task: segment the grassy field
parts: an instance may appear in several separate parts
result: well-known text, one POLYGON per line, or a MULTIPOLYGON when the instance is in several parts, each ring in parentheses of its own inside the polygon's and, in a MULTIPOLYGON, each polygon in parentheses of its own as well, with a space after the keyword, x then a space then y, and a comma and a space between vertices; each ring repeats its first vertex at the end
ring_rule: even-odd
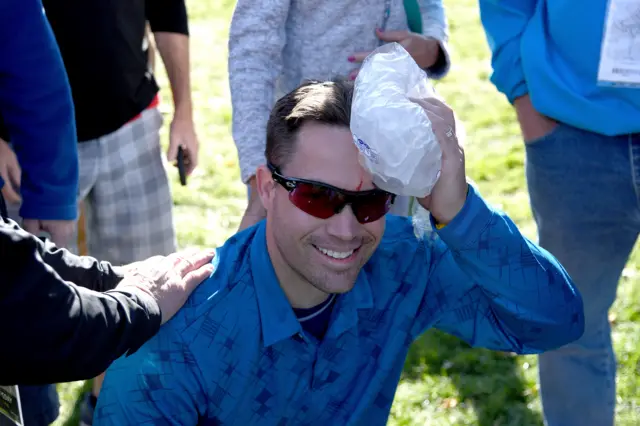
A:
MULTIPOLYGON (((390 425, 438 425, 525 426, 542 424, 537 379, 537 362, 534 356, 519 357, 482 350, 471 350, 454 338, 431 331, 415 344, 406 363, 405 374, 397 393, 390 421, 390 425)), ((191 21, 193 84, 196 120, 201 144, 201 166, 186 188, 179 187, 175 171, 171 169, 175 202, 175 214, 181 246, 214 246, 220 244, 237 229, 245 203, 245 190, 239 179, 236 150, 230 135, 230 103, 226 71, 228 26, 234 2, 230 0, 188 0, 191 21)), ((523 172, 523 148, 512 109, 488 81, 490 67, 485 39, 481 29, 475 0, 445 0, 450 23, 453 67, 450 75, 438 85, 438 90, 454 108, 465 125, 468 134, 466 145, 469 174, 479 185, 483 193, 491 202, 507 211, 529 237, 535 238, 535 228, 530 216, 523 172)), ((640 385, 639 372, 640 344, 634 343, 640 336, 640 289, 636 286, 640 264, 640 252, 636 251, 625 272, 618 299, 611 317, 619 363, 617 425, 622 426, 640 425, 640 385)), ((86 384, 74 383, 58 386, 65 404, 57 425, 75 425, 77 421, 74 414, 76 396, 86 384)), ((164 106, 170 108, 170 97, 166 77, 159 66, 164 106)), ((168 110, 164 139, 170 115, 168 110)))

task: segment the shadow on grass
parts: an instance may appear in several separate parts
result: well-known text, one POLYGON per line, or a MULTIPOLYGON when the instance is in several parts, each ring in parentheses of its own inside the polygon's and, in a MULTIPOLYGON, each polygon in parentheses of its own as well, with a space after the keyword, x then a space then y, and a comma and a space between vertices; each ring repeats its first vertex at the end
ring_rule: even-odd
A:
POLYGON ((430 330, 414 343, 408 355, 404 369, 403 380, 418 381, 424 376, 447 376, 458 390, 460 403, 471 404, 476 414, 479 426, 539 426, 543 424, 541 416, 527 407, 526 386, 518 371, 516 357, 508 354, 481 349, 473 349, 456 337, 434 330, 430 330))

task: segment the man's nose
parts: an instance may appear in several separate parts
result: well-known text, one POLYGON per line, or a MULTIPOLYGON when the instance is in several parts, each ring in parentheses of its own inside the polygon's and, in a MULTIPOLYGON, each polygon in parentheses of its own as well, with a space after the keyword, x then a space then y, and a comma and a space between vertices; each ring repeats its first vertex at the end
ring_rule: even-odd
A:
POLYGON ((327 233, 336 238, 346 241, 352 241, 358 234, 358 230, 361 225, 357 220, 350 206, 348 204, 338 213, 327 220, 327 233))

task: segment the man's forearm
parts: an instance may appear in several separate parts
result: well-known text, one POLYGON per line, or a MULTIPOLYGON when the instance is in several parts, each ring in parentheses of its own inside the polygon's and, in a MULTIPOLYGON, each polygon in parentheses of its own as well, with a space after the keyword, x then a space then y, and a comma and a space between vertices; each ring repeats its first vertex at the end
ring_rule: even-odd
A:
POLYGON ((182 118, 192 119, 192 103, 191 94, 190 71, 189 37, 183 34, 166 32, 154 32, 155 43, 164 64, 171 87, 173 97, 175 114, 182 118))
POLYGON ((510 218, 503 213, 490 207, 479 195, 474 187, 470 185, 467 200, 463 208, 451 222, 436 232, 451 254, 443 255, 432 267, 434 271, 430 278, 435 283, 447 283, 447 292, 456 292, 458 302, 450 305, 440 319, 437 326, 445 331, 456 333, 473 346, 480 346, 495 350, 508 350, 520 353, 538 353, 565 345, 579 338, 584 330, 584 316, 582 298, 566 271, 552 255, 524 237, 510 218), (460 312, 471 308, 474 313, 464 314, 465 321, 460 321, 460 312))
POLYGON ((52 268, 63 280, 91 290, 102 292, 113 289, 123 278, 122 269, 114 267, 107 262, 103 262, 88 256, 77 256, 65 249, 60 248, 49 241, 45 242, 21 229, 15 222, 8 220, 2 225, 5 232, 10 232, 16 240, 21 239, 28 239, 44 262, 52 268))
POLYGON ((92 257, 86 256, 77 256, 65 249, 57 247, 49 241, 40 247, 40 251, 44 262, 50 266, 58 273, 63 280, 73 283, 81 287, 100 292, 108 291, 116 287, 124 276, 122 267, 114 267, 110 263, 98 260, 92 257))
MULTIPOLYGON (((84 289, 67 282, 42 260, 40 255, 42 248, 36 237, 15 230, 12 223, 1 221, 0 226, 0 269, 2 273, 2 284, 0 288, 0 322, 3 326, 2 340, 12 347, 0 352, 0 384, 38 384, 87 379, 100 373, 114 360, 124 354, 135 350, 159 330, 161 315, 157 303, 149 296, 113 291, 103 294, 84 289)), ((57 268, 65 274, 63 265, 57 268)))

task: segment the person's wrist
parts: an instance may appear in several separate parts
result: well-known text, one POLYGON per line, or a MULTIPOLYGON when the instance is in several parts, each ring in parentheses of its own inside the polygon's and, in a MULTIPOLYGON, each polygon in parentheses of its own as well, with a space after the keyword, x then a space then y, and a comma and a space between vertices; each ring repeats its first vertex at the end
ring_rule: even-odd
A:
POLYGON ((128 277, 123 280, 113 289, 106 292, 106 294, 113 293, 119 293, 135 297, 138 303, 144 307, 152 317, 157 316, 158 326, 164 322, 164 315, 160 306, 160 304, 156 296, 152 293, 148 287, 150 283, 143 284, 139 281, 133 282, 128 277))
POLYGON ((192 106, 191 101, 186 101, 176 105, 174 115, 174 120, 192 122, 193 120, 192 106))
POLYGON ((135 270, 133 271, 126 271, 123 278, 114 289, 116 291, 128 292, 145 297, 149 297, 155 300, 155 297, 150 288, 155 284, 147 277, 135 270))
POLYGON ((438 229, 442 229, 455 219, 462 210, 463 209, 469 194, 469 185, 465 180, 464 188, 460 192, 460 197, 452 202, 448 205, 446 210, 433 212, 432 213, 434 221, 438 229))
POLYGON ((532 106, 529 94, 528 93, 524 95, 519 97, 518 97, 513 101, 513 105, 517 112, 518 111, 524 109, 532 108, 532 106))

